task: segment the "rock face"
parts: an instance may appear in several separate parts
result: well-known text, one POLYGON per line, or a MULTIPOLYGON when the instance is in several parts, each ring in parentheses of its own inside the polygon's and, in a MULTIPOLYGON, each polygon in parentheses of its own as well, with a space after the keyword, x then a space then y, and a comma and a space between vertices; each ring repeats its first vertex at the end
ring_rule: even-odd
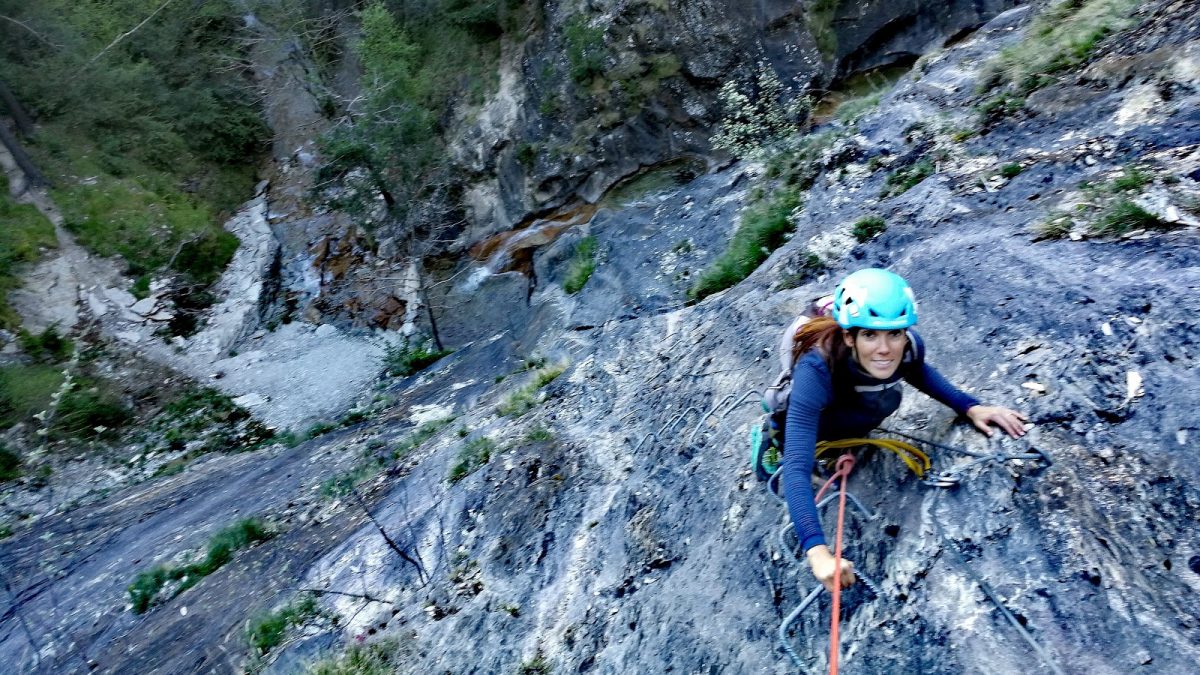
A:
POLYGON ((1025 441, 988 440, 912 390, 888 428, 974 453, 1041 451, 1049 458, 981 462, 930 445, 935 472, 960 471, 957 488, 928 488, 887 453, 863 455, 849 488, 877 518, 849 520, 847 556, 880 587, 878 597, 858 587, 844 598, 842 659, 846 673, 1191 672, 1200 660, 1200 531, 1200 473, 1188 449, 1196 437, 1200 233, 1181 219, 1167 227, 1100 236, 1088 229, 1086 201, 1163 202, 1194 218, 1200 194, 1200 26, 1189 2, 1158 2, 1143 7, 1135 28, 1105 41, 1087 66, 1039 92, 1031 107, 979 134, 960 133, 978 120, 974 95, 984 60, 1021 39, 1022 11, 1006 14, 928 63, 853 126, 816 129, 831 135, 792 238, 745 282, 687 308, 673 271, 706 267, 731 232, 729 213, 752 188, 739 165, 681 186, 662 187, 596 216, 585 229, 605 254, 583 290, 571 297, 559 289, 572 241, 561 238, 533 258, 536 286, 504 332, 475 340, 420 375, 391 383, 392 412, 290 449, 219 458, 39 524, 0 543, 7 594, 0 599, 0 656, 20 672, 233 672, 251 665, 282 673, 334 641, 378 643, 402 655, 401 672, 509 672, 543 664, 557 672, 787 672, 824 670, 829 606, 822 596, 789 637, 801 667, 777 644, 776 627, 814 584, 778 535, 784 512, 746 467, 745 434, 757 420, 757 392, 775 376, 777 335, 797 312, 849 270, 885 265, 905 276, 918 291, 929 358, 947 377, 983 400, 1027 410, 1036 425, 1025 441), (136 618, 122 609, 131 578, 152 565, 202 548, 210 532, 245 514, 273 518, 283 534, 242 553, 193 588, 136 618), (320 589, 319 605, 345 619, 336 629, 315 622, 258 662, 245 638, 247 619, 299 598, 300 589, 320 589), (358 485, 362 500, 317 498, 328 478, 379 455, 382 469, 358 485), (569 366, 532 396, 528 413, 502 415, 540 358, 569 366), (451 415, 456 419, 412 448, 404 441, 418 424, 451 415), (791 276, 811 250, 828 257, 824 278, 791 276), (858 242, 852 224, 869 214, 883 218, 887 230, 858 242), (924 161, 930 170, 899 195, 891 177, 924 161), (489 458, 456 482, 447 480, 454 466, 490 447, 489 458), (1048 238, 1040 227, 1065 213, 1075 237, 1048 238), (1150 174, 1140 187, 1112 187, 1131 164, 1150 174))

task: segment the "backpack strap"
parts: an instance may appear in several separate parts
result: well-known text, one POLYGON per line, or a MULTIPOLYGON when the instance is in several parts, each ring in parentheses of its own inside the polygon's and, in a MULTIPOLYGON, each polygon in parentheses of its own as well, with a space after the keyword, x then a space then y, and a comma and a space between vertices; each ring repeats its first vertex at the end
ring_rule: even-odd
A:
POLYGON ((906 330, 909 342, 903 361, 907 363, 922 364, 925 359, 925 348, 923 340, 919 335, 915 329, 910 328, 906 330))

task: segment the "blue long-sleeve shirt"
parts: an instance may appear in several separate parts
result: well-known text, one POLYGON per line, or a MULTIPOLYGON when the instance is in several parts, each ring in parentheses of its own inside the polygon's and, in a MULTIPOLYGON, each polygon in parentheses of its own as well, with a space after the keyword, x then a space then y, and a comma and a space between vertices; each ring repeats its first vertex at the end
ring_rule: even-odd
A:
POLYGON ((924 350, 919 335, 909 330, 910 340, 902 364, 890 378, 881 381, 866 374, 850 355, 836 366, 836 379, 821 354, 814 350, 802 355, 793 368, 792 385, 786 419, 782 484, 802 551, 826 543, 817 513, 811 479, 817 441, 861 437, 865 436, 898 408, 902 399, 901 380, 905 381, 960 414, 980 402, 956 388, 924 361, 924 350))

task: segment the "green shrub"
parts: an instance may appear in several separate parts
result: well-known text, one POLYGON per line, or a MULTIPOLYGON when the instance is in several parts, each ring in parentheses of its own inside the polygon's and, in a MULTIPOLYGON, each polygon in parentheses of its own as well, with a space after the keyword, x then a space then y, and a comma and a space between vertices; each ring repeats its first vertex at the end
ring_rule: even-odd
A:
POLYGON ((495 442, 486 437, 480 437, 467 441, 460 450, 448 476, 448 482, 456 483, 489 461, 496 448, 495 442))
POLYGON ((381 640, 363 645, 355 644, 350 646, 340 655, 328 657, 314 663, 306 670, 306 675, 392 675, 405 665, 401 660, 404 654, 395 640, 381 640))
POLYGON ((1022 96, 1056 81, 1057 74, 1077 67, 1089 60, 1100 40, 1131 25, 1133 21, 1131 15, 1139 0, 1062 0, 1045 9, 1033 18, 1020 42, 1005 49, 985 66, 980 89, 989 89, 997 85, 1010 85, 1022 96))
POLYGON ((133 411, 123 404, 117 394, 109 389, 109 385, 95 380, 79 379, 62 398, 53 419, 53 429, 58 437, 77 436, 88 438, 104 435, 109 435, 129 423, 133 418, 133 411))
POLYGON ((1119 200, 1105 210, 1091 228, 1095 234, 1104 235, 1121 235, 1137 229, 1169 229, 1170 225, 1160 220, 1155 216, 1129 200, 1119 200))
POLYGON ((595 258, 597 247, 597 239, 593 236, 587 236, 578 242, 575 248, 574 256, 568 267, 563 284, 564 290, 569 294, 578 293, 586 284, 595 269, 595 258))
POLYGON ((429 343, 415 343, 407 341, 403 344, 389 344, 386 348, 382 361, 386 374, 393 377, 407 377, 420 371, 444 357, 452 353, 452 350, 438 350, 429 343))
POLYGON ((579 14, 570 18, 564 27, 563 35, 566 43, 566 53, 569 64, 570 77, 578 84, 585 85, 597 76, 603 75, 607 53, 604 41, 604 28, 600 26, 589 26, 587 18, 579 14))
POLYGON ((1138 190, 1148 184, 1152 179, 1152 175, 1134 166, 1128 166, 1123 169, 1122 175, 1110 182, 1108 187, 1115 192, 1122 192, 1138 190))
POLYGON ((882 97, 883 92, 877 92, 871 94, 847 100, 839 104, 834 114, 834 117, 845 124, 851 124, 867 112, 877 107, 882 97))
POLYGON ((1022 164, 1013 162, 1005 165, 999 171, 1001 176, 1007 179, 1012 179, 1019 175, 1023 170, 1022 164))
POLYGON ((21 459, 17 454, 9 450, 4 446, 0 444, 0 481, 7 481, 14 480, 20 476, 21 472, 21 459))
POLYGON ((43 363, 57 363, 65 360, 70 357, 73 347, 73 343, 58 333, 54 325, 48 327, 39 335, 35 335, 23 329, 18 332, 18 341, 23 351, 34 360, 43 363))
POLYGON ((534 373, 532 380, 525 385, 510 393, 497 407, 497 413, 503 416, 509 416, 518 417, 532 410, 537 404, 537 394, 540 389, 558 377, 565 369, 565 365, 553 365, 537 369, 534 373))
POLYGON ((806 15, 806 21, 809 31, 816 43, 818 49, 827 62, 837 57, 838 43, 837 34, 833 27, 833 23, 840 4, 839 0, 814 0, 809 3, 806 15))
POLYGON ((795 229, 790 214, 802 204, 799 191, 791 188, 780 188, 768 199, 748 208, 743 214, 740 225, 725 251, 706 269, 688 292, 690 301, 697 302, 712 294, 733 286, 750 275, 773 251, 784 243, 787 237, 795 229))
POLYGON ((864 242, 887 230, 886 222, 880 216, 868 216, 861 219, 854 223, 852 229, 852 233, 858 242, 864 242))
POLYGON ((990 98, 978 106, 981 118, 981 123, 985 126, 989 126, 998 122, 1002 119, 1016 114, 1025 107, 1025 98, 1009 93, 1001 93, 990 98))
POLYGON ((306 595, 301 599, 293 602, 277 611, 262 615, 252 620, 247 631, 247 640, 254 649, 264 654, 280 644, 289 627, 301 625, 320 615, 320 608, 315 598, 311 595, 306 595))
POLYGON ((0 427, 7 428, 48 408, 51 402, 51 396, 61 387, 63 376, 60 367, 48 365, 35 364, 27 366, 0 366, 0 427))
POLYGON ((139 574, 128 588, 133 612, 139 614, 144 613, 157 599, 162 588, 170 581, 180 581, 173 594, 181 593, 199 582, 202 578, 211 574, 231 560, 234 553, 255 543, 269 539, 274 536, 274 532, 266 527, 260 520, 253 518, 240 520, 215 534, 210 540, 205 558, 198 562, 178 567, 161 565, 139 574))
POLYGON ((4 223, 0 230, 0 328, 15 330, 20 324, 19 318, 7 303, 8 292, 18 287, 20 283, 16 270, 19 265, 37 260, 41 249, 58 247, 53 225, 32 205, 16 204, 9 195, 9 184, 6 176, 0 173, 0 223, 4 223))
POLYGON ((902 194, 934 174, 935 167, 934 162, 926 157, 909 166, 890 173, 885 182, 885 187, 881 193, 881 198, 888 198, 902 194))
POLYGON ((525 436, 525 441, 532 443, 539 442, 549 441, 554 439, 554 434, 547 428, 539 425, 529 430, 525 436))
POLYGON ((318 437, 336 429, 337 429, 337 425, 329 422, 317 422, 310 426, 308 430, 305 433, 304 438, 307 440, 318 437))

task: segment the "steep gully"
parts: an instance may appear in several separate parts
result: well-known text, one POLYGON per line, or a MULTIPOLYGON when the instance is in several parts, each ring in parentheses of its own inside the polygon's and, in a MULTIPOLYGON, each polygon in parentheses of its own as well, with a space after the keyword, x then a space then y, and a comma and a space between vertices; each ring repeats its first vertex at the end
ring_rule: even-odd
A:
MULTIPOLYGON (((1027 409, 1037 424, 1029 443, 1050 455, 1054 465, 980 466, 952 492, 926 491, 884 455, 866 459, 851 485, 880 519, 851 524, 852 557, 880 585, 881 597, 849 596, 845 626, 845 672, 1051 672, 980 591, 972 576, 983 578, 1058 665, 1068 672, 1188 671, 1200 657, 1196 521, 1200 506, 1194 450, 1197 340, 1193 318, 1200 309, 1200 251, 1194 226, 1130 240, 1035 241, 1028 229, 1085 180, 1103 180, 1129 161, 1145 161, 1195 191, 1200 130, 1194 62, 1199 34, 1180 21, 1175 30, 1185 41, 1148 77, 1173 81, 1177 96, 1134 124, 1117 124, 1137 96, 1137 83, 1102 84, 1096 97, 1071 80, 1057 87, 1061 109, 1002 125, 944 160, 937 173, 900 197, 879 201, 885 172, 865 171, 870 157, 903 157, 921 144, 904 131, 940 112, 965 118, 975 63, 1017 36, 1007 15, 929 64, 921 79, 901 84, 837 149, 850 163, 824 174, 810 193, 795 237, 747 281, 715 299, 681 310, 672 265, 698 266, 717 251, 746 186, 740 166, 649 196, 620 211, 599 212, 588 227, 608 256, 579 296, 567 299, 553 285, 564 273, 568 236, 533 257, 542 285, 512 325, 531 329, 476 341, 426 374, 393 385, 398 402, 391 415, 289 450, 207 461, 167 481, 114 496, 84 513, 65 514, 1 546, 7 586, 0 641, 7 662, 48 672, 235 670, 248 661, 241 636, 246 616, 289 600, 297 587, 371 593, 388 603, 325 595, 321 602, 348 619, 337 632, 301 636, 281 651, 277 670, 337 638, 375 633, 403 637, 412 671, 503 672, 541 654, 563 672, 791 672, 773 629, 810 584, 774 538, 780 512, 743 469, 742 433, 754 419, 749 407, 732 411, 721 426, 696 414, 769 380, 775 358, 762 352, 798 307, 827 287, 828 278, 781 291, 777 283, 809 247, 843 251, 829 275, 867 264, 889 265, 909 278, 922 296, 922 328, 935 364, 982 398, 1027 409), (395 558, 354 507, 315 500, 312 487, 376 439, 393 444, 417 419, 454 412, 471 435, 492 437, 503 451, 457 486, 443 480, 463 440, 449 429, 365 488, 376 517, 422 558, 430 583, 395 558), (277 516, 287 533, 248 552, 185 594, 139 618, 123 611, 124 587, 135 572, 201 542, 235 513, 277 516), (539 408, 514 422, 492 412, 511 385, 494 382, 533 351, 572 362, 539 408), (887 218, 888 232, 862 245, 835 236, 870 210, 887 218), (1028 167, 1014 180, 984 187, 990 168, 1017 157, 1028 167), (553 430, 553 441, 523 441, 537 424, 553 430), (691 252, 668 254, 685 237, 700 237, 691 252), (1128 391, 1130 371, 1140 373, 1144 391, 1128 391)), ((935 405, 914 394, 897 415, 896 429, 976 451, 1025 446, 977 437, 935 405)), ((827 619, 814 613, 797 626, 800 657, 820 667, 827 619)), ((962 460, 934 453, 939 469, 962 460)))

